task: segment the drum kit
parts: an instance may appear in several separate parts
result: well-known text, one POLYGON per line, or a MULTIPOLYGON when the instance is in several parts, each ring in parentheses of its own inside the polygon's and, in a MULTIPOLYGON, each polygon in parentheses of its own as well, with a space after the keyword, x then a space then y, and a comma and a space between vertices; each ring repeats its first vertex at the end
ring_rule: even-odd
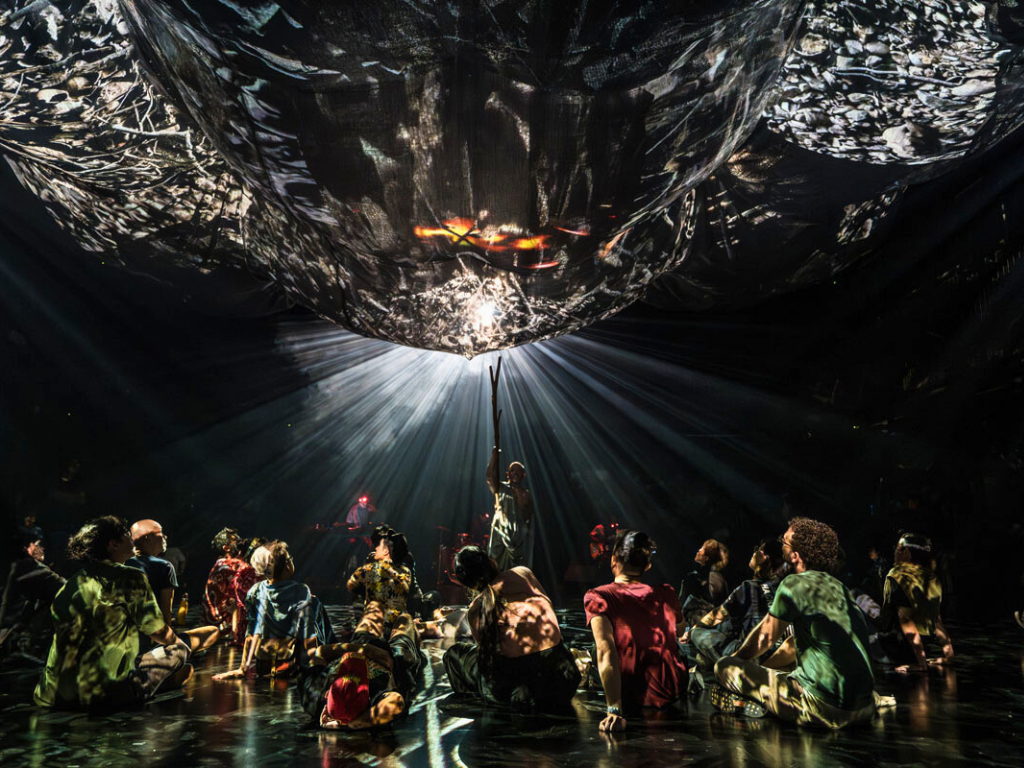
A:
POLYGON ((435 527, 438 532, 437 559, 437 586, 439 587, 459 584, 454 577, 455 571, 455 559, 458 552, 466 546, 475 545, 482 546, 486 551, 489 535, 483 535, 482 540, 474 540, 472 534, 465 532, 456 533, 452 540, 450 527, 439 525, 435 527))

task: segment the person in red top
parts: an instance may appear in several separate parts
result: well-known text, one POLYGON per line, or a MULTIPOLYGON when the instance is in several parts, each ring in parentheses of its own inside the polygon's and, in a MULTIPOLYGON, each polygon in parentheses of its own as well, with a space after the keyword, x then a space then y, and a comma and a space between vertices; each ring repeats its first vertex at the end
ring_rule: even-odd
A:
POLYGON ((618 532, 612 552, 611 564, 614 582, 588 591, 584 599, 586 617, 596 644, 598 668, 606 696, 607 714, 598 727, 604 732, 623 730, 627 726, 623 711, 647 706, 664 707, 678 699, 686 689, 687 673, 684 663, 678 652, 677 625, 682 616, 678 598, 673 588, 666 584, 652 586, 642 583, 641 577, 649 568, 656 545, 644 532, 628 530, 618 532))
POLYGON ((239 646, 243 644, 247 620, 245 598, 249 590, 262 578, 249 563, 242 559, 240 549, 241 540, 236 529, 225 528, 216 535, 212 544, 214 551, 224 555, 215 562, 208 577, 202 605, 204 618, 208 622, 230 631, 233 645, 239 646))

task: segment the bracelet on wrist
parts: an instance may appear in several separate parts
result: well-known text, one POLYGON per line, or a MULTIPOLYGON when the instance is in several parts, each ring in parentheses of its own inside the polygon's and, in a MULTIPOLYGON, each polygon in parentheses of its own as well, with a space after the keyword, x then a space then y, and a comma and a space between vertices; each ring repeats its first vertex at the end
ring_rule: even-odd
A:
POLYGON ((617 706, 608 706, 606 710, 606 714, 622 717, 622 711, 621 707, 617 706))

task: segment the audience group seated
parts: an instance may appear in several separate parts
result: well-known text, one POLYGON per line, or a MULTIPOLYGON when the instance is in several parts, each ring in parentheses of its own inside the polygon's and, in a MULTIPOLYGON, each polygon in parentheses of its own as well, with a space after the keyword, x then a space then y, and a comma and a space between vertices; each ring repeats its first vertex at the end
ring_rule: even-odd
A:
MULTIPOLYGON (((406 713, 426 661, 420 649, 421 635, 457 639, 444 653, 443 666, 454 695, 524 711, 566 711, 583 680, 585 649, 568 649, 551 599, 530 568, 519 566, 502 571, 481 547, 466 546, 456 554, 455 574, 471 601, 453 621, 421 595, 405 536, 384 525, 375 531, 371 557, 346 582, 363 604, 362 617, 346 642, 338 642, 320 599, 296 577, 296 565, 285 541, 243 540, 235 529, 225 528, 213 539, 216 561, 207 580, 202 606, 206 627, 172 630, 172 607, 178 583, 174 566, 163 557, 168 539, 158 521, 148 519, 129 524, 107 515, 88 522, 71 538, 67 554, 82 567, 66 581, 45 566, 41 541, 34 535, 20 539, 6 584, 0 618, 3 656, 29 658, 49 650, 34 696, 37 705, 94 711, 133 706, 186 682, 194 672, 190 661, 222 639, 240 646, 238 667, 213 677, 220 681, 265 675, 295 677, 303 707, 325 730, 381 727, 406 713), (438 621, 420 622, 417 611, 438 621), (41 619, 50 614, 51 632, 41 619)), ((593 638, 592 655, 607 704, 600 731, 621 731, 646 708, 665 708, 708 685, 710 703, 723 712, 758 717, 770 714, 786 721, 835 729, 867 720, 892 700, 878 696, 864 606, 834 574, 842 557, 836 532, 822 522, 796 517, 781 537, 761 540, 749 558, 751 577, 729 593, 722 570, 730 554, 724 544, 711 538, 702 545, 678 594, 670 585, 644 583, 658 547, 644 531, 618 530, 610 554, 611 582, 587 591, 582 605, 593 638)), ((942 586, 935 572, 931 542, 921 534, 903 533, 882 584, 879 624, 897 673, 920 673, 954 661, 953 645, 941 617, 942 586), (929 661, 926 644, 934 639, 940 654, 929 661)))

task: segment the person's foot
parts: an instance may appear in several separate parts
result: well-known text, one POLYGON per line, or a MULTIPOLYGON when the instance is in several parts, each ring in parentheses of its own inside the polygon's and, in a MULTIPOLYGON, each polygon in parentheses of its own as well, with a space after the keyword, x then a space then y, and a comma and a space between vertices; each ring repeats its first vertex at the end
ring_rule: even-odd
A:
POLYGON ((718 684, 713 684, 710 688, 710 700, 712 705, 721 712, 731 714, 741 714, 753 718, 763 717, 766 713, 766 709, 759 702, 736 695, 718 684))
POLYGON ((1019 610, 1014 612, 1014 618, 1017 624, 1024 630, 1024 611, 1019 610))

